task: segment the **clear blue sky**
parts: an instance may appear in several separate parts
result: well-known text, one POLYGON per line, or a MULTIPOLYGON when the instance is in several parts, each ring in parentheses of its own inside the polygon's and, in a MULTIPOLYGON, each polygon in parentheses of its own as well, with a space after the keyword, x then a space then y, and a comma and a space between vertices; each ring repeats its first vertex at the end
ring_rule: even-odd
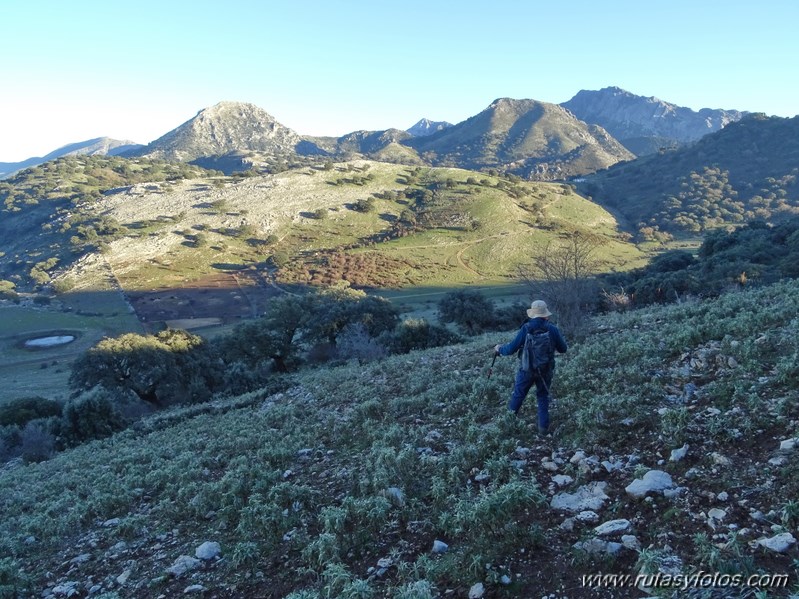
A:
POLYGON ((200 110, 224 100, 254 103, 302 135, 338 135, 361 129, 408 128, 422 117, 456 123, 473 116, 499 97, 526 98, 555 103, 565 102, 582 89, 595 90, 612 85, 696 110, 704 107, 745 110, 792 118, 799 112, 799 3, 794 0, 728 1, 679 0, 655 3, 638 0, 549 2, 530 0, 455 1, 269 0, 135 0, 127 2, 84 0, 0 0, 2 87, 0 94, 0 161, 11 162, 45 154, 66 144, 102 136, 148 143, 193 117, 200 110))

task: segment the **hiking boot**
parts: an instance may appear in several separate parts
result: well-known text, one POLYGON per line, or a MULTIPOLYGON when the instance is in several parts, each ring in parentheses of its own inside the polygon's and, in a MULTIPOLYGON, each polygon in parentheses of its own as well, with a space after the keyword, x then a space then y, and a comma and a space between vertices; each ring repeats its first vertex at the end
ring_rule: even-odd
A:
POLYGON ((538 431, 540 435, 544 436, 549 434, 549 428, 547 427, 538 426, 538 431))

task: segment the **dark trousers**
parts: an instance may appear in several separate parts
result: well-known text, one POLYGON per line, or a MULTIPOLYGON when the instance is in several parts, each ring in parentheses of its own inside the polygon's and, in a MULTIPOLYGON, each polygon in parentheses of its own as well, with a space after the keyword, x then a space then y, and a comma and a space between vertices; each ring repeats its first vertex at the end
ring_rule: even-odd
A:
POLYGON ((548 429, 549 425, 549 406, 550 398, 549 389, 552 383, 554 372, 554 368, 550 368, 543 371, 541 375, 520 369, 517 372, 511 399, 508 407, 511 412, 517 413, 533 385, 536 387, 537 409, 537 419, 539 429, 548 429))

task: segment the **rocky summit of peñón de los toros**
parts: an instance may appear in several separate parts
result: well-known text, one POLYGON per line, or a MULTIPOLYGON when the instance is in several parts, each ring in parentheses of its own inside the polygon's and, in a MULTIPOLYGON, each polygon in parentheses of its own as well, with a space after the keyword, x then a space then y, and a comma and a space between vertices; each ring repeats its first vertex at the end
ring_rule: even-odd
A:
POLYGON ((236 151, 252 151, 285 154, 294 152, 302 140, 300 135, 281 124, 266 111, 252 104, 239 102, 221 102, 211 107, 201 110, 196 116, 142 148, 131 154, 151 158, 188 162, 204 157, 224 155, 236 151))

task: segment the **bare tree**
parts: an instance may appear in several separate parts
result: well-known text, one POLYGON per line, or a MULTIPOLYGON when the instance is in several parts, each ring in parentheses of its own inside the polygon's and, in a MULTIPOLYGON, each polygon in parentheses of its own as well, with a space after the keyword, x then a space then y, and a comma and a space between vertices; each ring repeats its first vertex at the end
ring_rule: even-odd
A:
POLYGON ((603 262, 596 256, 597 249, 608 242, 600 236, 575 231, 569 234, 562 235, 557 239, 549 242, 543 250, 534 257, 532 264, 520 268, 520 277, 529 284, 533 298, 544 299, 554 314, 560 328, 569 336, 578 336, 585 317, 595 306, 598 296, 598 288, 595 277, 602 267, 603 262))

